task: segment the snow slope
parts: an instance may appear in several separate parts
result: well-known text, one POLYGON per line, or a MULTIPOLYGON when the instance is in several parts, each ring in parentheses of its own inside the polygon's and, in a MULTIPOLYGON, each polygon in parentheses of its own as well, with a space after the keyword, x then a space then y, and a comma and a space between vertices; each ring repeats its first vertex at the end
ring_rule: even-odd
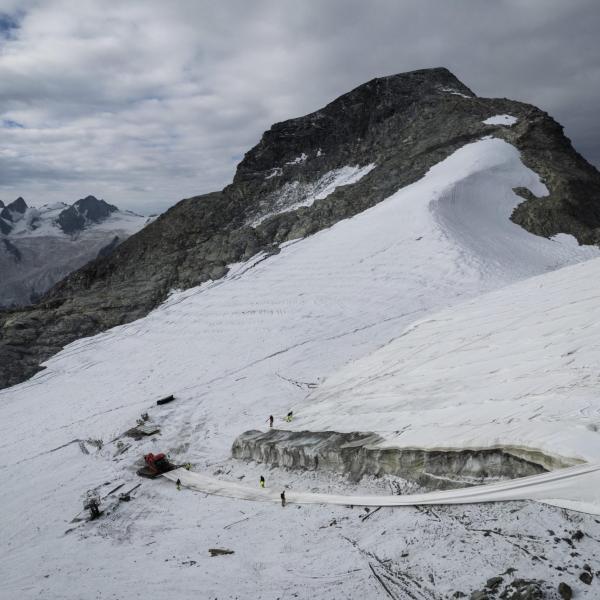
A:
MULTIPOLYGON (((350 509, 309 507, 282 515, 280 507, 252 507, 237 501, 177 492, 168 482, 144 482, 132 503, 124 504, 97 524, 69 522, 81 509, 81 494, 94 485, 106 492, 122 481, 128 487, 137 484, 136 463, 145 451, 169 451, 174 461, 191 461, 196 470, 225 474, 236 468, 229 458, 232 441, 242 431, 263 426, 269 414, 284 415, 291 407, 303 412, 307 389, 345 365, 397 338, 413 320, 508 283, 598 255, 596 248, 581 248, 567 239, 547 240, 528 234, 507 219, 519 199, 511 189, 523 185, 539 196, 547 192, 537 175, 523 165, 516 150, 502 140, 488 139, 466 146, 430 170, 424 178, 371 209, 306 239, 287 244, 278 255, 258 257, 233 267, 226 278, 176 294, 143 319, 73 343, 46 363, 47 369, 23 384, 0 392, 0 447, 9 460, 1 465, 0 512, 0 569, 7 597, 83 598, 90 597, 144 597, 151 588, 153 598, 198 597, 198 588, 208 597, 281 597, 283 591, 313 598, 380 597, 365 565, 365 555, 338 534, 337 526, 322 531, 332 519, 345 524, 350 509), (116 441, 145 410, 161 426, 161 435, 136 441, 120 437, 127 448, 121 453, 116 441), (236 545, 235 556, 207 559, 206 547, 236 545), (489 248, 468 221, 472 213, 486 230, 489 248), (154 399, 173 393, 177 401, 162 407, 154 407, 154 399), (452 207, 466 216, 463 226, 452 215, 452 207), (132 591, 128 584, 141 579, 145 585, 132 591), (345 567, 332 573, 331 560, 345 567), (104 440, 100 451, 90 440, 104 440)), ((390 531, 405 533, 376 539, 347 520, 343 535, 402 562, 400 537, 418 525, 418 535, 439 544, 439 531, 418 513, 388 513, 384 517, 390 531)), ((499 553, 514 562, 503 541, 482 540, 490 556, 474 550, 471 557, 491 577, 499 553)), ((551 523, 557 528, 565 524, 556 509, 524 509, 536 537, 551 523)), ((432 549, 415 550, 420 578, 441 558, 438 552, 452 552, 452 541, 432 549)), ((434 589, 447 589, 470 582, 463 568, 446 564, 434 589)), ((269 475, 280 488, 297 475, 282 472, 269 475)), ((495 512, 510 527, 521 527, 508 513, 495 512)), ((489 516, 475 508, 469 513, 474 521, 489 516)), ((540 566, 528 564, 528 577, 540 572, 540 566)), ((413 597, 436 598, 436 593, 417 592, 413 597)), ((254 471, 250 464, 238 476, 254 471)))
POLYGON ((534 449, 570 460, 600 461, 600 404, 597 397, 600 378, 595 367, 600 357, 600 294, 597 287, 600 260, 593 260, 509 286, 413 324, 402 335, 371 355, 350 364, 329 378, 306 402, 294 427, 316 430, 335 428, 341 431, 365 430, 379 432, 391 446, 437 448, 471 448, 513 446, 534 449))

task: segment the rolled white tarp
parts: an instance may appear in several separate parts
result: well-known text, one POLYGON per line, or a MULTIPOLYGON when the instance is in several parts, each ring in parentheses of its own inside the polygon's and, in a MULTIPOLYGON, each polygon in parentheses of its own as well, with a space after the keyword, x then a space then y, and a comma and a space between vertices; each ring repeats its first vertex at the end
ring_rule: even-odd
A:
MULTIPOLYGON (((370 506, 398 506, 464 504, 484 502, 495 502, 515 500, 534 500, 581 512, 600 515, 600 464, 584 464, 540 474, 491 484, 411 495, 343 495, 303 492, 285 488, 286 503, 307 504, 324 504, 370 506)), ((214 477, 180 468, 164 474, 166 478, 172 481, 180 480, 182 485, 197 491, 226 497, 257 501, 280 502, 280 495, 284 488, 254 488, 237 482, 220 480, 214 477)))

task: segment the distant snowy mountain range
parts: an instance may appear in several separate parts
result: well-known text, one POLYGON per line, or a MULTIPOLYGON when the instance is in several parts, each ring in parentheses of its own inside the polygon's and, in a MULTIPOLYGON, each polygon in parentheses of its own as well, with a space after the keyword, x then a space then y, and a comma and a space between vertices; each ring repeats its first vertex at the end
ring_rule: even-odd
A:
POLYGON ((121 211, 117 207, 90 195, 70 205, 60 202, 39 207, 30 207, 21 196, 7 205, 0 201, 0 308, 23 306, 34 302, 54 284, 69 273, 79 268, 91 260, 108 254, 125 239, 142 228, 150 219, 129 211, 121 211))

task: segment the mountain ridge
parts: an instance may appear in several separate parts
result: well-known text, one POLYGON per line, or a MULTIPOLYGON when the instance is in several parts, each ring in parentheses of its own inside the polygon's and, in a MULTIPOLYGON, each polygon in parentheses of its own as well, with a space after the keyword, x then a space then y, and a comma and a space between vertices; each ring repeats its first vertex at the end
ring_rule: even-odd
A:
POLYGON ((90 195, 69 205, 61 202, 30 208, 22 197, 4 207, 0 213, 0 272, 2 276, 0 283, 0 307, 23 306, 33 303, 60 279, 99 256, 107 256, 121 241, 144 226, 146 219, 128 211, 119 211, 116 207, 90 195))
POLYGON ((273 125, 241 160, 231 184, 220 191, 182 200, 139 233, 118 246, 110 256, 96 260, 58 283, 31 309, 0 314, 3 340, 0 344, 0 386, 14 384, 38 370, 38 364, 71 341, 137 319, 162 302, 172 289, 183 289, 223 277, 229 265, 261 252, 276 253, 281 243, 305 237, 366 210, 422 176, 435 165, 466 144, 491 135, 507 141, 520 151, 524 164, 540 174, 550 193, 542 199, 520 189, 524 202, 513 211, 512 219, 530 232, 547 237, 561 233, 573 234, 580 243, 595 244, 600 240, 600 173, 574 150, 557 122, 535 106, 509 100, 478 98, 448 70, 441 67, 374 79, 343 95, 316 112, 273 125), (313 192, 315 183, 344 167, 363 168, 369 165, 376 165, 352 185, 340 185, 326 196, 294 209, 313 192), (511 125, 486 125, 483 121, 499 114, 511 114, 517 121, 511 125))

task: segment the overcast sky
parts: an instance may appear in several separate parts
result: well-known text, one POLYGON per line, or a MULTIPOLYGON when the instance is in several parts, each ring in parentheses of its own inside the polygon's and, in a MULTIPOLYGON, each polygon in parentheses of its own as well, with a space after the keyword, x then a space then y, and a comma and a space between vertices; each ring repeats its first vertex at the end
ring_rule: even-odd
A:
POLYGON ((374 77, 421 68, 446 66, 478 95, 511 98, 534 103, 560 120, 577 149, 593 163, 600 166, 600 2, 596 0, 264 0, 0 0, 0 198, 8 202, 21 194, 32 205, 61 200, 69 203, 90 193, 143 214, 164 210, 181 198, 219 189, 231 181, 236 164, 272 123, 316 110, 337 96, 374 77))

